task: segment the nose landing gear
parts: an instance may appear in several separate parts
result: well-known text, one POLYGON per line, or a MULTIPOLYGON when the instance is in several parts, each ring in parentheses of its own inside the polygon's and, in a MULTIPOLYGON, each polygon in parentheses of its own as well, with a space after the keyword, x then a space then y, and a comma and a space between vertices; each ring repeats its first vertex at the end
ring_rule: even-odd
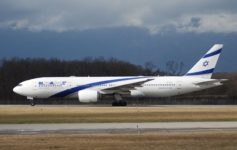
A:
POLYGON ((30 101, 30 105, 33 106, 35 106, 35 102, 33 97, 26 97, 28 98, 26 99, 30 101))

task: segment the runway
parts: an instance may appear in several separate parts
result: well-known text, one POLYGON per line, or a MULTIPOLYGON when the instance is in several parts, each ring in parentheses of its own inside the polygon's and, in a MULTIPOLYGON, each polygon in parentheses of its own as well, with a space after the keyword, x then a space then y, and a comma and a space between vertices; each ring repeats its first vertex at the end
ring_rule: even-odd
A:
POLYGON ((81 123, 59 124, 1 124, 0 127, 0 134, 30 134, 51 133, 120 133, 143 132, 148 132, 178 131, 197 131, 220 130, 237 130, 237 122, 161 122, 157 123, 81 123))

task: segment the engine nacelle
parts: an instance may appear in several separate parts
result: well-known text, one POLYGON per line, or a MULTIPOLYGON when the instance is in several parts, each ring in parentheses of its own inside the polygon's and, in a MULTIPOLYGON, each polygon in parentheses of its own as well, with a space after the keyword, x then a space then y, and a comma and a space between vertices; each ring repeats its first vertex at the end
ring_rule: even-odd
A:
POLYGON ((78 96, 79 102, 85 103, 96 102, 100 99, 100 95, 98 91, 90 90, 82 90, 78 92, 78 96))
POLYGON ((132 97, 143 97, 145 95, 143 93, 137 90, 131 90, 130 93, 132 97))

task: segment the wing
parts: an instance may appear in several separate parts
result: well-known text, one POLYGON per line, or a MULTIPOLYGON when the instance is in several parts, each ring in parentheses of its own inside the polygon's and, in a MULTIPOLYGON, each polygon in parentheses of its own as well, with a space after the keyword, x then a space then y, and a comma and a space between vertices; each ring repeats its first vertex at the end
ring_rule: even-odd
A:
POLYGON ((142 81, 137 81, 135 82, 122 85, 114 87, 104 89, 99 92, 102 94, 115 94, 113 93, 120 94, 130 94, 130 90, 133 90, 137 88, 135 87, 142 87, 142 83, 143 84, 149 81, 153 80, 155 79, 146 79, 142 81))
POLYGON ((227 81, 227 79, 216 79, 214 80, 206 81, 194 83, 195 85, 202 86, 215 85, 222 85, 224 81, 227 81))

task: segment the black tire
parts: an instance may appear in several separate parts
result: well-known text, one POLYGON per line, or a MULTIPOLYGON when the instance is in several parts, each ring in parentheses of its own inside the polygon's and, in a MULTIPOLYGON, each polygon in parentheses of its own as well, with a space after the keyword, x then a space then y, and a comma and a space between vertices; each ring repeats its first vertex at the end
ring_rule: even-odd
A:
POLYGON ((123 106, 127 106, 127 102, 122 100, 118 101, 116 101, 112 102, 112 106, 119 107, 123 106))
POLYGON ((35 104, 34 100, 30 100, 30 104, 31 106, 35 106, 35 104))
POLYGON ((117 101, 113 101, 112 104, 112 106, 118 106, 118 102, 117 101))
POLYGON ((127 106, 127 102, 125 101, 121 101, 121 105, 119 106, 127 106))

